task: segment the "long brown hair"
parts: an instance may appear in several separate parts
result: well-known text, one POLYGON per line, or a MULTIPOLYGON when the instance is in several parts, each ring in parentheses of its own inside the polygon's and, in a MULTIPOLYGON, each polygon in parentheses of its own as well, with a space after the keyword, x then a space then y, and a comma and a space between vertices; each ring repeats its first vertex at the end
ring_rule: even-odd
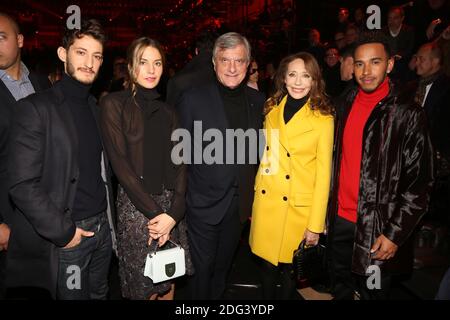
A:
POLYGON ((144 50, 148 47, 152 47, 158 50, 161 56, 163 66, 163 70, 166 62, 164 51, 162 47, 159 42, 153 39, 146 37, 140 37, 142 38, 135 39, 130 45, 127 52, 128 69, 130 86, 134 97, 136 92, 136 88, 137 78, 135 72, 142 57, 144 50))
POLYGON ((310 92, 310 104, 312 110, 318 110, 325 115, 329 115, 333 113, 333 110, 325 93, 325 83, 322 77, 320 68, 315 58, 310 54, 306 52, 298 52, 300 53, 293 54, 286 57, 281 61, 274 77, 275 92, 266 102, 264 108, 264 114, 269 113, 271 109, 280 103, 284 96, 286 96, 288 93, 285 83, 285 78, 287 73, 288 65, 293 61, 297 59, 303 60, 307 71, 312 78, 312 84, 310 92))

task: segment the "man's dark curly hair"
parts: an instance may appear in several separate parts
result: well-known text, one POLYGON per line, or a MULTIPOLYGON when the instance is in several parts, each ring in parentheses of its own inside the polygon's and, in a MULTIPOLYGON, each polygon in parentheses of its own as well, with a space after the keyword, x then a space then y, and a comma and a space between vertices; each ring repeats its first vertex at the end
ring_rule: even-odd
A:
POLYGON ((391 49, 388 42, 387 36, 380 30, 373 30, 371 31, 367 31, 361 34, 358 40, 355 45, 353 52, 353 58, 355 57, 355 53, 357 48, 362 45, 372 43, 378 43, 382 44, 387 55, 390 58, 392 55, 391 49))
POLYGON ((87 35, 92 37, 100 42, 104 47, 106 40, 106 35, 102 26, 98 20, 92 19, 81 19, 81 29, 70 29, 66 28, 64 34, 62 41, 62 47, 68 50, 70 46, 74 43, 75 39, 79 39, 87 35))

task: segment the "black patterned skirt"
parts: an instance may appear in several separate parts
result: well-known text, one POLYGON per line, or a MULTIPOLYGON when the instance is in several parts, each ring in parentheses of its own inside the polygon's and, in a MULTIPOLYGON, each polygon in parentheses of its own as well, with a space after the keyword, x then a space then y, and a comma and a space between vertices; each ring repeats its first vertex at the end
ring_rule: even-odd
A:
MULTIPOLYGON (((134 300, 147 300, 154 293, 163 294, 170 290, 171 285, 174 281, 167 281, 156 284, 153 284, 152 280, 144 275, 144 270, 147 254, 154 250, 155 241, 153 241, 151 247, 148 245, 149 235, 147 224, 149 220, 133 205, 123 188, 119 185, 117 201, 118 219, 118 233, 117 237, 118 243, 119 273, 121 285, 122 297, 134 300)), ((181 246, 185 250, 186 272, 189 275, 193 275, 194 269, 190 255, 187 234, 187 229, 184 217, 171 231, 170 239, 181 246)), ((170 209, 173 191, 165 190, 161 195, 153 195, 152 197, 165 213, 170 209)))

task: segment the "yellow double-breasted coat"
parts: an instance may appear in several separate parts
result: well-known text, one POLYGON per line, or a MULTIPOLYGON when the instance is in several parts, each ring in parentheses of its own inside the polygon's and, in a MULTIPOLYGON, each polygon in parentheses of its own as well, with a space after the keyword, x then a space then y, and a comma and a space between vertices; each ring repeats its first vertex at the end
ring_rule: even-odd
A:
POLYGON ((288 97, 284 97, 281 102, 266 115, 264 126, 266 141, 264 152, 255 181, 255 196, 253 205, 249 244, 253 253, 275 265, 279 263, 292 263, 293 252, 298 246, 303 238, 306 228, 313 232, 320 233, 324 231, 325 220, 330 184, 334 127, 334 121, 332 115, 323 115, 319 111, 311 109, 309 102, 298 111, 286 125, 284 121, 284 107, 288 97))

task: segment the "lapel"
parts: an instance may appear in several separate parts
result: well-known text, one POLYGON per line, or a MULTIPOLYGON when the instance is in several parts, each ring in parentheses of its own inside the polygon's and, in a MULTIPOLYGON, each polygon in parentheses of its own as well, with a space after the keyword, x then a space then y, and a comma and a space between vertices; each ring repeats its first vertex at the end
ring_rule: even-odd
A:
POLYGON ((74 155, 78 155, 78 136, 71 110, 66 101, 62 91, 60 87, 60 82, 57 82, 53 87, 56 97, 56 106, 55 110, 58 112, 60 117, 66 125, 70 142, 74 149, 74 155))
MULTIPOLYGON (((272 109, 266 117, 267 124, 266 127, 267 130, 278 130, 278 134, 279 142, 288 152, 289 148, 288 141, 286 135, 284 121, 283 117, 284 107, 287 97, 286 95, 279 104, 272 109), (280 117, 283 120, 280 123, 280 117)), ((271 132, 266 132, 267 136, 269 136, 271 132)))
POLYGON ((438 105, 435 103, 442 99, 440 98, 448 92, 442 88, 441 82, 441 78, 440 77, 432 84, 425 101, 424 108, 427 114, 430 118, 431 119, 435 110, 433 110, 433 106, 434 106, 438 105))
POLYGON ((91 110, 96 123, 96 126, 99 138, 102 145, 102 155, 101 160, 102 176, 105 182, 109 182, 110 170, 110 168, 108 158, 106 153, 105 150, 103 138, 100 127, 99 116, 100 111, 97 102, 96 98, 91 95, 90 95, 88 99, 88 103, 91 110))
POLYGON ((248 128, 260 129, 258 127, 257 120, 259 115, 257 113, 257 109, 253 100, 252 98, 251 100, 252 95, 250 89, 246 85, 245 92, 246 106, 247 110, 248 128))
MULTIPOLYGON (((313 114, 312 109, 311 111, 310 107, 309 99, 305 106, 302 107, 301 110, 296 113, 286 125, 285 123, 285 128, 286 136, 288 140, 292 141, 292 139, 302 134, 313 130, 313 127, 311 123, 310 118, 313 114)), ((284 125, 284 116, 280 119, 284 125)))
POLYGON ((0 90, 3 94, 4 98, 7 100, 6 103, 2 103, 2 105, 7 105, 12 111, 12 107, 16 102, 16 101, 14 97, 6 86, 2 80, 0 80, 0 90))
MULTIPOLYGON (((6 105, 11 108, 16 102, 15 98, 13 96, 9 90, 6 86, 3 81, 0 80, 0 92, 3 92, 4 98, 8 99, 6 105)), ((31 70, 28 76, 33 87, 35 92, 38 92, 43 90, 47 88, 42 87, 40 82, 39 82, 38 78, 31 70)))
POLYGON ((44 89, 41 85, 38 79, 34 73, 30 71, 28 77, 30 81, 31 82, 35 92, 38 92, 43 90, 44 89))
POLYGON ((289 144, 289 140, 299 135, 314 130, 309 118, 312 114, 309 106, 309 102, 298 112, 297 112, 287 124, 285 124, 284 117, 284 110, 287 99, 286 95, 282 100, 267 116, 267 120, 271 129, 279 129, 279 141, 282 146, 288 151, 290 150, 289 144))

